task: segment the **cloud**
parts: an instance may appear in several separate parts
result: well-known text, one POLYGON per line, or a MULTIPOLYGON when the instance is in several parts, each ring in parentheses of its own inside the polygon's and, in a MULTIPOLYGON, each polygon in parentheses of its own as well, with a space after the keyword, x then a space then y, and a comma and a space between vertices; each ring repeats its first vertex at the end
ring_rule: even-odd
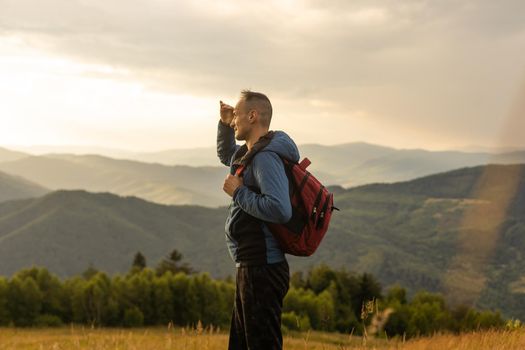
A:
POLYGON ((84 63, 101 65, 128 72, 116 79, 137 79, 150 88, 178 93, 211 96, 235 93, 244 87, 268 92, 280 100, 293 99, 295 107, 317 101, 330 104, 334 115, 350 110, 362 110, 386 126, 418 130, 425 134, 453 131, 459 140, 469 133, 479 141, 492 135, 495 127, 503 123, 510 102, 524 76, 525 23, 521 20, 525 5, 522 1, 507 1, 503 4, 487 1, 370 1, 318 0, 257 2, 228 0, 224 1, 102 0, 0 0, 0 34, 18 36, 31 46, 84 63))

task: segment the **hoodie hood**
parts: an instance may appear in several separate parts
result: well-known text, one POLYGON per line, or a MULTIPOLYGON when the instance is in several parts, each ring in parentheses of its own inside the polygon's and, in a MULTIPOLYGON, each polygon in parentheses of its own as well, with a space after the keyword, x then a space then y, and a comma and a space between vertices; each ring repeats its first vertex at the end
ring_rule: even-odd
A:
POLYGON ((278 154, 282 157, 294 162, 298 162, 300 158, 299 151, 295 143, 285 132, 281 131, 274 131, 273 136, 271 140, 268 145, 261 150, 261 152, 274 152, 278 154))
POLYGON ((232 165, 247 165, 258 152, 272 152, 277 153, 280 157, 285 158, 293 162, 298 162, 300 157, 298 149, 294 141, 283 131, 269 131, 266 135, 262 136, 254 145, 249 152, 246 144, 240 147, 234 155, 232 165))

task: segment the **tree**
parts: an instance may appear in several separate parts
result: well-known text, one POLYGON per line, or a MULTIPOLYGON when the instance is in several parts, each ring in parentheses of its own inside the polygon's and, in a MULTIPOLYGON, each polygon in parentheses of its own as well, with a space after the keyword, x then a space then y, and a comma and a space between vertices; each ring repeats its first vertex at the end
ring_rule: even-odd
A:
POLYGON ((336 272, 336 280, 331 282, 334 285, 328 290, 332 290, 334 297, 335 304, 337 305, 336 312, 336 324, 335 326, 337 330, 343 333, 351 332, 352 330, 357 331, 362 331, 362 326, 358 319, 359 315, 356 315, 352 307, 352 303, 353 295, 359 292, 359 280, 357 276, 343 269, 336 272))
POLYGON ((96 275, 99 271, 98 269, 97 269, 90 263, 87 269, 83 272, 82 273, 82 277, 87 280, 96 275))
POLYGON ((388 291, 386 297, 386 302, 389 303, 393 303, 397 302, 402 305, 407 303, 407 294, 406 289, 398 285, 393 285, 388 291))
POLYGON ((442 295, 436 293, 432 293, 424 291, 420 291, 413 298, 410 306, 411 312, 411 316, 408 324, 407 333, 409 336, 422 335, 430 335, 440 330, 449 329, 453 326, 453 320, 450 311, 446 308, 445 301, 442 295))
POLYGON ((361 311, 362 305, 368 301, 377 300, 382 298, 381 293, 381 286, 372 274, 367 273, 363 273, 358 279, 359 284, 358 289, 355 294, 353 294, 352 302, 352 306, 356 315, 360 315, 361 311))
POLYGON ((124 293, 124 307, 127 308, 135 305, 142 313, 144 320, 144 324, 148 325, 156 322, 155 317, 155 313, 153 301, 154 294, 153 293, 153 280, 155 276, 154 271, 148 268, 146 268, 139 272, 128 276, 127 275, 124 293))
POLYGON ((146 260, 143 254, 140 251, 135 254, 132 265, 132 272, 135 272, 143 270, 145 267, 146 269, 146 260))
POLYGON ((98 326, 107 325, 114 325, 118 316, 118 301, 114 298, 111 281, 106 274, 100 272, 88 280, 77 278, 66 284, 65 289, 71 292, 71 297, 73 320, 98 326))
POLYGON ((304 280, 302 271, 295 271, 291 276, 290 281, 290 285, 295 288, 305 288, 306 286, 306 281, 304 280))
POLYGON ((61 319, 66 319, 67 297, 64 293, 63 287, 59 278, 49 272, 46 268, 32 267, 32 268, 23 270, 17 273, 17 276, 23 279, 28 278, 32 278, 37 284, 38 288, 42 294, 42 308, 40 312, 44 315, 53 315, 57 316, 61 319))
POLYGON ((138 307, 134 306, 131 307, 124 312, 123 325, 126 327, 138 327, 143 326, 144 322, 144 317, 142 313, 138 307))
POLYGON ((165 325, 169 322, 173 320, 173 297, 170 288, 170 283, 169 278, 172 276, 167 274, 162 276, 154 278, 152 282, 153 284, 153 298, 154 318, 156 322, 165 325))
POLYGON ((37 284, 32 277, 27 277, 22 279, 16 275, 9 283, 8 290, 8 306, 11 318, 16 326, 31 326, 36 318, 39 314, 42 306, 42 300, 43 296, 39 289, 37 284))
POLYGON ((0 277, 0 326, 5 326, 8 324, 10 319, 7 307, 8 307, 8 291, 9 285, 7 279, 3 277, 0 277))
POLYGON ((317 267, 310 270, 308 277, 307 286, 317 294, 318 294, 325 290, 330 284, 330 282, 336 279, 336 273, 331 268, 324 264, 317 267))
POLYGON ((181 264, 181 262, 183 255, 175 249, 169 254, 169 256, 161 261, 157 267, 156 270, 157 275, 161 276, 168 271, 172 272, 174 275, 180 272, 187 273, 185 274, 190 274, 194 272, 192 268, 186 263, 181 264))
POLYGON ((317 295, 311 290, 299 289, 291 288, 284 299, 283 312, 293 312, 300 317, 307 316, 313 329, 333 330, 335 314, 335 307, 333 298, 329 291, 324 291, 317 295))
MULTIPOLYGON (((173 320, 175 324, 182 326, 188 325, 191 321, 198 320, 198 308, 196 295, 190 291, 190 276, 183 273, 180 273, 170 278, 170 287, 173 297, 173 320)), ((166 275, 170 276, 171 272, 166 275)))

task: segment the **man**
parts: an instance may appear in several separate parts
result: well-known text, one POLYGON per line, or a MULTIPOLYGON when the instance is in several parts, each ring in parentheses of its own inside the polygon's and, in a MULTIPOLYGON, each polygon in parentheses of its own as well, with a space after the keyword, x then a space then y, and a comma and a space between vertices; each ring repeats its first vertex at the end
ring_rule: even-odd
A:
POLYGON ((220 118, 217 137, 217 152, 222 163, 230 167, 230 174, 226 177, 223 188, 232 199, 225 226, 227 246, 237 268, 235 301, 232 316, 229 344, 229 350, 239 349, 262 350, 282 349, 281 317, 283 300, 289 288, 289 268, 284 254, 264 222, 285 223, 291 219, 292 211, 289 195, 289 184, 281 157, 297 162, 300 155, 295 144, 287 134, 281 131, 269 131, 272 114, 272 107, 269 98, 261 93, 244 90, 235 108, 220 101, 220 118), (246 166, 240 178, 234 174, 239 166, 246 166), (235 139, 246 142, 243 146, 236 145, 235 139))

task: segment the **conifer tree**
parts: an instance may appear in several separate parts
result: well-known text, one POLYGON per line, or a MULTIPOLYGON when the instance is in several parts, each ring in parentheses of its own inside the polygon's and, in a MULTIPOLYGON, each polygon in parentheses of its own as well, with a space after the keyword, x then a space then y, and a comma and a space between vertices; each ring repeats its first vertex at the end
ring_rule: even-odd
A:
POLYGON ((143 254, 140 251, 135 254, 132 265, 132 271, 140 271, 146 268, 146 260, 143 254))
POLYGON ((161 276, 168 271, 172 272, 174 274, 181 272, 188 274, 190 274, 194 272, 192 268, 186 263, 181 263, 182 258, 182 254, 175 249, 174 249, 167 258, 163 259, 159 264, 156 269, 157 275, 161 276))

